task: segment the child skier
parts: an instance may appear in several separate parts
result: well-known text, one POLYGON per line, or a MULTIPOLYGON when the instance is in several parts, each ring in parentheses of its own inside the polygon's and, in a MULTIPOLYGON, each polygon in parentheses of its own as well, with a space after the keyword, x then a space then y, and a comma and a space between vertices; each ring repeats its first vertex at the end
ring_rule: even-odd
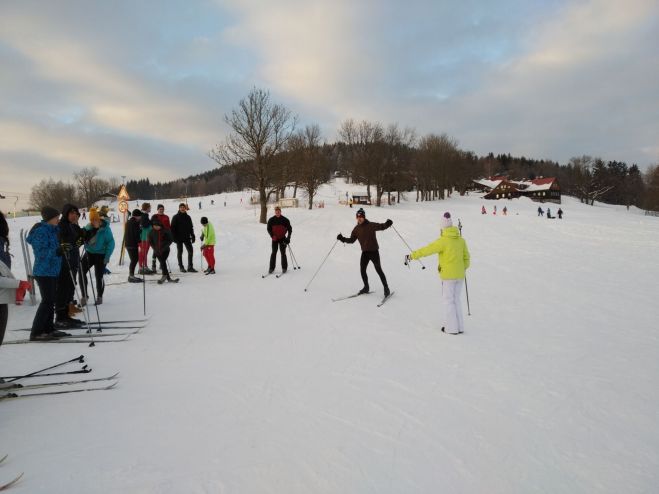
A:
POLYGON ((164 228, 160 220, 154 216, 151 220, 151 231, 149 232, 148 239, 150 245, 153 249, 154 253, 160 264, 162 269, 162 277, 158 280, 158 284, 162 284, 166 281, 171 282, 178 282, 178 279, 172 279, 168 271, 167 260, 170 250, 170 246, 173 241, 171 231, 164 228))
POLYGON ((203 242, 201 246, 202 254, 206 260, 208 267, 204 272, 205 275, 215 274, 215 262, 214 251, 216 239, 215 238, 215 232, 212 224, 210 224, 207 217, 201 217, 202 233, 200 238, 203 242))
POLYGON ((85 253, 82 259, 82 271, 84 283, 84 297, 88 298, 87 285, 87 273, 93 265, 95 274, 96 286, 96 305, 101 305, 103 302, 104 284, 103 277, 106 267, 109 262, 115 246, 114 238, 107 218, 101 217, 97 209, 93 208, 89 210, 89 217, 90 223, 84 227, 85 247, 85 253))

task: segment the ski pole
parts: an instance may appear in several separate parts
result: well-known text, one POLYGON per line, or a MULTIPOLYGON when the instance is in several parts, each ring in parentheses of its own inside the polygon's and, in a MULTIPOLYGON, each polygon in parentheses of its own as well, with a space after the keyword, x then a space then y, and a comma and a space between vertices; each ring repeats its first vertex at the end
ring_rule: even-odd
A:
POLYGON ((291 247, 289 243, 288 245, 288 248, 291 256, 291 260, 293 261, 294 270, 297 269, 301 269, 301 268, 295 257, 291 247))
POLYGON ((468 293, 467 278, 465 273, 465 282, 466 296, 468 311, 468 315, 471 316, 470 312, 469 295, 468 293))
POLYGON ((146 273, 145 275, 146 269, 146 264, 142 269, 142 273, 143 281, 142 279, 143 293, 143 313, 145 317, 146 315, 146 288, 145 290, 146 282, 146 277, 145 279, 146 273))
MULTIPOLYGON (((98 305, 96 304, 97 300, 96 292, 93 281, 91 278, 91 267, 90 262, 91 262, 89 254, 83 244, 83 249, 87 260, 87 264, 89 267, 89 282, 91 286, 93 295, 95 302, 95 306, 94 304, 95 310, 97 315, 98 327, 97 331, 101 332, 101 324, 100 315, 98 309, 98 305)), ((84 281, 85 287, 87 283, 87 273, 83 272, 84 281)), ((94 265, 95 275, 96 273, 97 267, 94 265)), ((86 306, 89 311, 89 303, 87 303, 86 306)), ((81 269, 82 267, 82 260, 81 262, 81 269)), ((91 333, 91 330, 88 331, 91 333)))
MULTIPOLYGON (((393 225, 392 226, 392 227, 396 233, 407 247, 409 250, 411 254, 412 252, 412 250, 408 243, 405 240, 393 225)), ((422 265, 422 269, 426 270, 425 266, 420 259, 417 259, 420 264, 422 265)))
POLYGON ((304 289, 305 293, 306 292, 308 288, 328 258, 332 251, 333 251, 339 240, 337 238, 332 247, 321 263, 319 267, 309 282, 304 289))
MULTIPOLYGON (((63 255, 66 261, 69 272, 69 275, 74 288, 74 292, 79 299, 81 298, 75 283, 75 277, 72 271, 71 266, 69 259, 68 252, 64 252, 63 255)), ((95 345, 92 332, 89 324, 89 320, 88 313, 83 310, 83 315, 86 323, 87 331, 90 335, 90 347, 94 347, 95 345)), ((100 330, 100 319, 99 321, 99 332, 100 330)))
POLYGON ((37 375, 49 370, 65 365, 69 363, 77 362, 84 363, 84 355, 80 355, 80 356, 70 360, 65 361, 43 369, 24 375, 20 376, 12 377, 8 382, 13 382, 22 379, 37 375))

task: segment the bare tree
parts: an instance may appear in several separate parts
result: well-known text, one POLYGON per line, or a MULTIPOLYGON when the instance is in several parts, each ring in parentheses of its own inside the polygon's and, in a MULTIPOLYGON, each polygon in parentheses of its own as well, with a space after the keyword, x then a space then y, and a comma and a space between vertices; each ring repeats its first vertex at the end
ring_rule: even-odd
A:
POLYGON ((99 171, 97 167, 91 167, 89 168, 84 168, 74 174, 74 178, 78 185, 80 199, 85 207, 89 207, 103 194, 109 191, 110 187, 109 181, 99 178, 99 171))
POLYGON ((308 208, 313 209, 313 200, 320 186, 329 180, 328 160, 323 151, 320 144, 321 134, 319 125, 316 124, 312 125, 307 125, 304 130, 299 131, 294 137, 293 144, 293 154, 297 162, 297 182, 300 188, 307 192, 308 199, 308 208))
POLYGON ((32 187, 30 197, 31 206, 36 209, 40 209, 45 206, 50 206, 58 209, 67 203, 75 203, 77 200, 76 186, 70 183, 65 183, 61 181, 55 181, 51 178, 49 179, 44 179, 38 184, 32 187))
POLYGON ((269 92, 254 87, 247 97, 239 102, 238 108, 234 109, 230 115, 225 115, 225 120, 232 130, 225 143, 217 146, 208 155, 221 166, 242 162, 247 163, 247 169, 254 182, 254 186, 258 191, 261 208, 260 223, 266 223, 267 211, 267 201, 280 174, 275 163, 275 158, 284 148, 295 129, 296 119, 286 107, 271 102, 269 92))

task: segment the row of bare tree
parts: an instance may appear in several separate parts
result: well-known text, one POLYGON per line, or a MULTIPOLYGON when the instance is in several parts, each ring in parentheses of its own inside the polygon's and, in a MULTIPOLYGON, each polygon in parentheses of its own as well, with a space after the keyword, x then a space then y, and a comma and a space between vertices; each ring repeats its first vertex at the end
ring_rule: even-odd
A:
POLYGON ((60 207, 68 202, 86 207, 90 206, 104 194, 111 192, 116 194, 120 185, 119 179, 114 178, 106 179, 100 177, 98 167, 82 168, 81 170, 73 174, 73 181, 65 182, 61 180, 56 181, 51 178, 43 180, 31 188, 30 201, 33 208, 40 209, 45 206, 60 207))

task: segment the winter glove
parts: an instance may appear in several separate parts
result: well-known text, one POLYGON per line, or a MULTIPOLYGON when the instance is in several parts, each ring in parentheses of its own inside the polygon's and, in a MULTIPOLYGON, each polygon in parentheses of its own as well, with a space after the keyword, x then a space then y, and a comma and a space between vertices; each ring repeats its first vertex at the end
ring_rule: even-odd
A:
POLYGON ((404 263, 406 266, 409 265, 410 261, 412 260, 409 254, 408 254, 404 256, 406 257, 405 258, 404 263))
POLYGON ((65 243, 61 243, 57 251, 57 255, 61 256, 62 255, 69 252, 72 248, 71 244, 69 243, 63 242, 65 243))
POLYGON ((283 242, 288 245, 289 243, 290 245, 290 237, 287 237, 283 239, 283 242))
POLYGON ((387 228, 393 225, 393 221, 391 219, 387 219, 385 222, 385 225, 387 228))
POLYGON ((193 243, 194 244, 196 239, 195 236, 196 235, 191 235, 191 243, 193 243))
POLYGON ((84 238, 81 236, 79 236, 76 241, 75 244, 77 248, 79 248, 83 245, 84 241, 84 238))
POLYGON ((345 237, 340 233, 336 236, 337 240, 342 241, 340 242, 345 242, 345 237))
POLYGON ((108 262, 105 262, 104 267, 103 275, 107 275, 111 274, 111 272, 107 267, 108 262))
POLYGON ((16 299, 15 301, 16 305, 20 305, 23 303, 25 295, 28 290, 31 290, 32 286, 28 281, 21 280, 17 289, 16 290, 16 299))
POLYGON ((200 236, 200 241, 203 241, 204 240, 204 236, 203 232, 200 236))

